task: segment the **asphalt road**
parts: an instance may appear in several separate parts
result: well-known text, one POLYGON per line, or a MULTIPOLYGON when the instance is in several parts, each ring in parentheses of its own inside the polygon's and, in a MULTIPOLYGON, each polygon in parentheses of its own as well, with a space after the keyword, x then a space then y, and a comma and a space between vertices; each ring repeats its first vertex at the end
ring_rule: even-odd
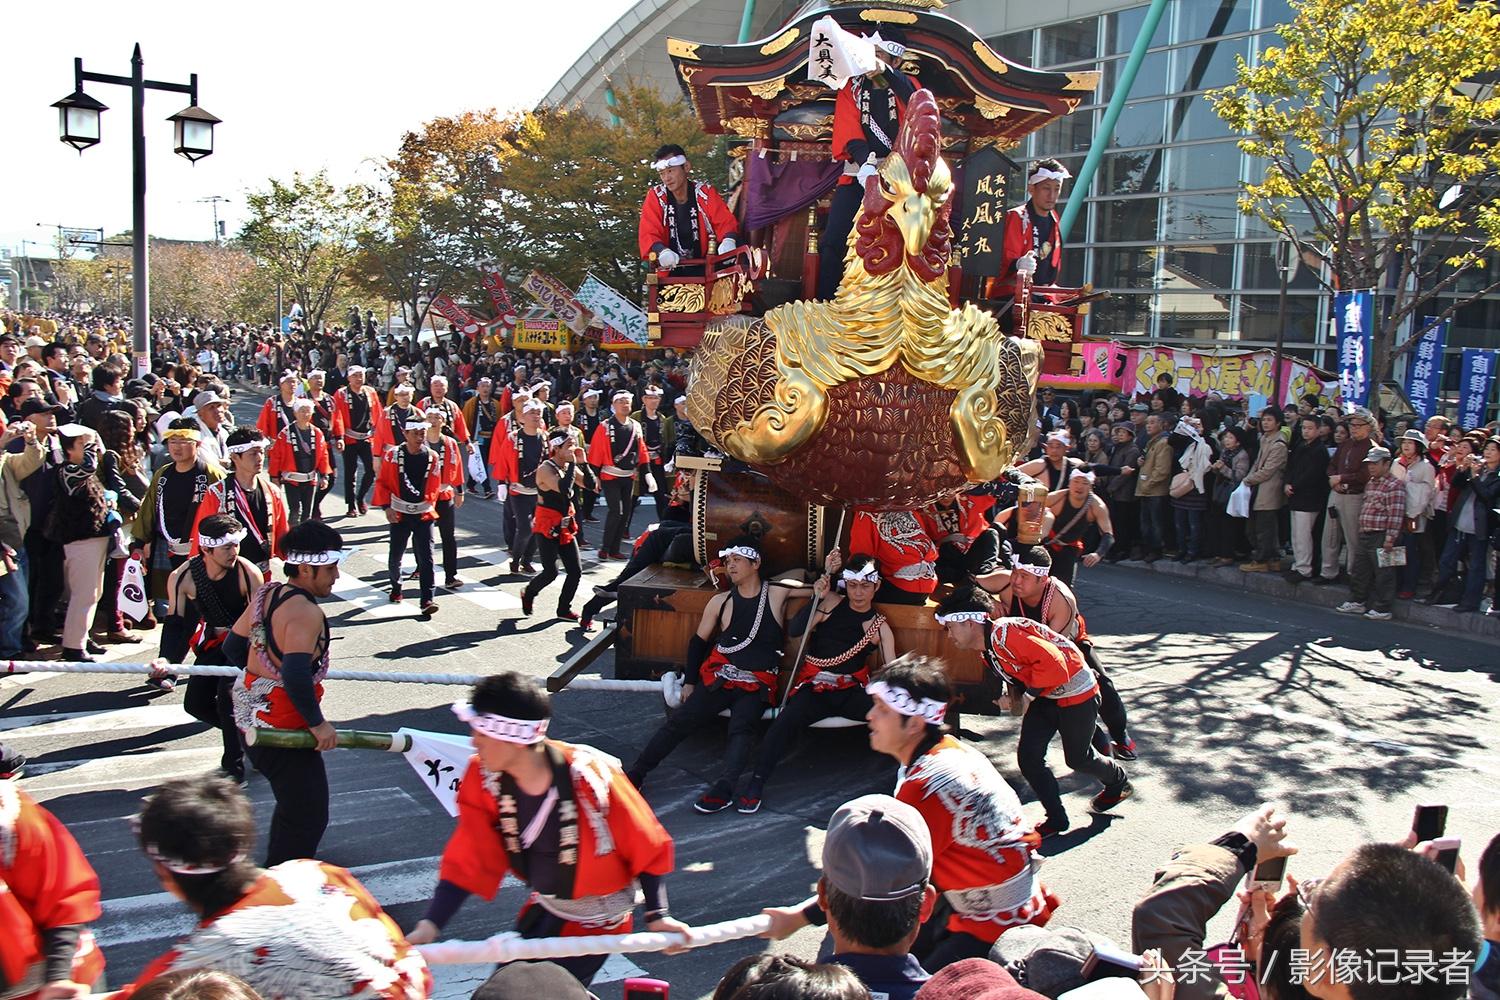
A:
MULTIPOLYGON (((1130 769, 1138 794, 1107 818, 1086 814, 1087 783, 1062 778, 1075 828, 1049 845, 1044 877, 1064 903, 1057 919, 1108 934, 1127 946, 1130 908, 1177 843, 1213 838, 1261 801, 1279 800, 1291 810, 1295 874, 1320 875, 1361 839, 1401 838, 1417 801, 1450 804, 1449 833, 1462 837, 1471 858, 1500 827, 1500 758, 1491 736, 1500 729, 1495 647, 1427 629, 1347 618, 1328 611, 1118 568, 1083 570, 1079 590, 1091 632, 1125 699, 1142 756, 1130 769)), ((46 674, 0 678, 0 735, 33 759, 25 786, 69 825, 100 873, 107 904, 99 929, 113 984, 125 983, 191 923, 184 910, 161 890, 131 839, 127 822, 143 793, 165 778, 208 770, 218 762, 217 737, 181 712, 181 693, 163 695, 120 677, 46 674)), ((822 831, 837 804, 860 793, 891 790, 895 764, 868 751, 862 729, 812 731, 777 773, 760 814, 700 816, 689 805, 714 771, 724 734, 710 730, 688 741, 653 775, 646 794, 677 843, 677 870, 669 882, 674 914, 693 924, 724 920, 802 898, 815 881, 822 831)), ((439 594, 440 612, 420 620, 412 601, 392 607, 384 599, 385 526, 378 513, 346 521, 337 490, 324 509, 357 552, 326 609, 333 623, 335 666, 461 674, 513 669, 544 677, 587 639, 567 623, 549 618, 557 585, 538 600, 539 616, 519 616, 520 579, 504 576, 498 505, 474 500, 460 511, 462 591, 439 594)), ((322 859, 353 869, 404 927, 413 924, 424 908, 452 822, 403 758, 364 750, 329 754, 333 821, 323 842, 322 859)), ((460 731, 446 707, 464 691, 454 686, 337 682, 329 684, 324 709, 342 728, 460 731)), ((663 716, 655 695, 571 691, 556 696, 553 734, 630 760, 663 716)), ((745 940, 678 957, 647 955, 612 959, 595 985, 602 997, 619 996, 618 980, 641 972, 672 981, 675 996, 708 997, 724 968, 767 944, 745 940)), ((471 900, 447 928, 451 938, 476 939, 508 928, 524 890, 508 884, 493 903, 471 900)), ((965 718, 965 735, 984 748, 1028 803, 1033 800, 1014 764, 1016 720, 965 718)), ((488 970, 453 966, 437 969, 440 997, 467 997, 488 970)), ((822 936, 809 928, 774 948, 812 958, 822 936)), ((263 832, 270 810, 269 787, 256 776, 248 786, 263 832)), ((137 662, 155 653, 146 645, 113 647, 109 658, 137 662)), ((582 592, 614 572, 588 562, 582 592)), ((637 530, 650 521, 649 505, 636 514, 637 530)), ((613 667, 608 653, 596 665, 606 677, 613 667)))

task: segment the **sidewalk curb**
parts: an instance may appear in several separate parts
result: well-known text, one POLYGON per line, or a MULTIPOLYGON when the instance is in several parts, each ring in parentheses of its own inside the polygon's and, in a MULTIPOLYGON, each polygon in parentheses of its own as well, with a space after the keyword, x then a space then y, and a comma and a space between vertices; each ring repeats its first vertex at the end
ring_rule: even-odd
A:
MULTIPOLYGON (((1294 584, 1284 580, 1280 572, 1245 573, 1232 566, 1216 567, 1203 562, 1181 564, 1164 557, 1151 563, 1125 559, 1113 565, 1118 568, 1194 580, 1238 591, 1259 594, 1332 610, 1350 598, 1349 588, 1345 585, 1319 586, 1310 583, 1294 584)), ((1500 617, 1477 613, 1460 613, 1453 610, 1419 604, 1413 601, 1396 600, 1392 609, 1394 617, 1390 622, 1368 622, 1373 627, 1394 624, 1441 630, 1482 641, 1500 644, 1500 617)))

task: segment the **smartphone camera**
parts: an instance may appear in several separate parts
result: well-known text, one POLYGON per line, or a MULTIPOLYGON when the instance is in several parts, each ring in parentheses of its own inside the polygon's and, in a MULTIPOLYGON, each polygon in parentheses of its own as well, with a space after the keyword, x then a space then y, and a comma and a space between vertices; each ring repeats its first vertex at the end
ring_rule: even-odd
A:
POLYGON ((1257 865, 1248 880, 1248 888, 1251 892, 1260 891, 1275 892, 1279 890, 1286 873, 1288 857, 1281 857, 1263 862, 1257 865))
POLYGON ((1432 845, 1436 853, 1436 862, 1451 874, 1456 874, 1456 867, 1461 845, 1460 838, 1441 837, 1433 840, 1432 845))
POLYGON ((1418 843, 1436 840, 1444 835, 1449 806, 1440 804, 1421 804, 1415 808, 1412 828, 1418 843))

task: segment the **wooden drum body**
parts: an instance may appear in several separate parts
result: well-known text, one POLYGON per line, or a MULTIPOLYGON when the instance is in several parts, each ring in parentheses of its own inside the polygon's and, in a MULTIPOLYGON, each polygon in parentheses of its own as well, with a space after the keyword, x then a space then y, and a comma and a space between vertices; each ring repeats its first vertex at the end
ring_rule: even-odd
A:
POLYGON ((692 539, 696 561, 705 567, 718 556, 718 551, 742 534, 756 537, 762 554, 762 579, 799 569, 821 571, 823 559, 836 540, 825 537, 826 508, 795 499, 774 485, 768 478, 758 472, 699 469, 693 472, 692 503, 692 539))

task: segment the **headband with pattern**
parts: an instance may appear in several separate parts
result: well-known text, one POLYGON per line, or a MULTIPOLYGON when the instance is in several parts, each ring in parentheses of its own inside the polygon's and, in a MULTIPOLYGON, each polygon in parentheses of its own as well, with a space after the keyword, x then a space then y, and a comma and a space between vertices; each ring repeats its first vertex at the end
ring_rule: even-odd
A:
POLYGON ((873 697, 878 698, 899 714, 909 717, 920 717, 930 724, 943 725, 948 705, 929 698, 917 699, 904 689, 891 686, 883 681, 874 681, 866 687, 867 693, 873 697))
POLYGON ((731 555, 738 555, 749 560, 758 562, 761 558, 760 553, 748 546, 732 546, 719 550, 718 554, 719 558, 724 559, 731 555))
POLYGON ((1071 173, 1065 168, 1058 170, 1042 167, 1037 167, 1027 178, 1027 187, 1043 181, 1055 180, 1061 183, 1071 178, 1071 173))
POLYGON ((162 433, 162 439, 166 441, 177 439, 191 440, 195 443, 201 441, 201 434, 199 430, 195 428, 172 428, 162 433))
POLYGON ((356 550, 352 548, 343 550, 295 551, 287 553, 283 561, 289 565, 302 565, 319 566, 340 564, 356 550))
POLYGON ((973 622, 982 623, 988 620, 989 616, 986 611, 959 611, 946 614, 934 614, 935 621, 942 626, 964 622, 973 622))
POLYGON ((1045 578, 1050 576, 1051 568, 1046 566, 1018 562, 1013 566, 1013 571, 1022 572, 1035 576, 1045 578))
POLYGON ((255 448, 265 448, 269 443, 262 439, 258 439, 247 442, 227 446, 226 451, 228 455, 233 455, 240 454, 255 448))
POLYGON ((550 720, 520 720, 495 714, 477 712, 467 702, 456 702, 450 708, 459 720, 466 723, 477 732, 492 738, 520 745, 533 745, 542 741, 547 731, 550 720))
POLYGON ((199 537, 199 547, 205 549, 218 547, 233 544, 238 544, 246 537, 247 533, 245 529, 241 528, 223 536, 208 536, 200 532, 199 537))
POLYGON ((846 582, 857 582, 880 583, 880 577, 877 563, 872 562, 859 571, 844 568, 841 574, 841 581, 846 582))
POLYGON ((403 426, 405 431, 411 432, 414 431, 424 432, 428 429, 429 424, 425 417, 420 419, 412 419, 405 421, 403 426))

